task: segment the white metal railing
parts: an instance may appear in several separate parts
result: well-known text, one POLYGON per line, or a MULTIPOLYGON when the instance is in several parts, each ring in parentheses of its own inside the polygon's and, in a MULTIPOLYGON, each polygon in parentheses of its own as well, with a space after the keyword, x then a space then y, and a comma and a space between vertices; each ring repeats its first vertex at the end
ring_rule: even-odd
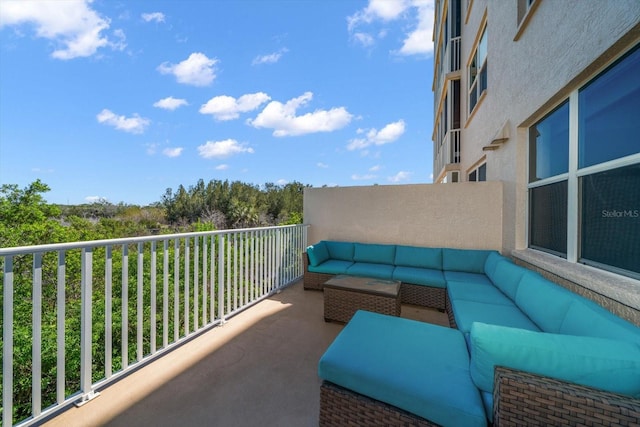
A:
POLYGON ((443 85, 449 73, 455 72, 461 70, 461 37, 456 37, 449 40, 438 65, 436 77, 435 98, 434 96, 435 110, 433 111, 437 111, 437 103, 443 88, 443 85))
POLYGON ((191 233, 9 248, 0 248, 1 279, 3 304, 2 319, 2 426, 31 425, 69 404, 83 404, 98 394, 96 390, 129 371, 245 309, 298 279, 303 273, 300 256, 307 244, 306 225, 287 226, 191 233), (26 365, 16 365, 16 353, 24 360, 26 342, 32 344, 26 365))
POLYGON ((435 159, 434 163, 435 167, 434 172, 434 177, 436 177, 440 174, 447 164, 455 164, 460 163, 461 147, 460 129, 448 130, 440 145, 436 144, 435 154, 434 159, 435 159))

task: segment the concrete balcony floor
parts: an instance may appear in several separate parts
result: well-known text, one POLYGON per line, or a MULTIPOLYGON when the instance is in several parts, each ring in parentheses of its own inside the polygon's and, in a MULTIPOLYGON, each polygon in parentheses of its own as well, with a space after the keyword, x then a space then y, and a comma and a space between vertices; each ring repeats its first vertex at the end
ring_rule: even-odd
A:
MULTIPOLYGON (((100 396, 79 408, 72 407, 47 422, 46 426, 262 426, 318 426, 320 380, 317 375, 318 360, 344 325, 323 322, 323 292, 304 290, 301 280, 274 296, 231 318, 224 326, 216 327, 105 388, 100 391, 100 396)), ((401 316, 449 326, 446 314, 413 306, 403 306, 401 316)))

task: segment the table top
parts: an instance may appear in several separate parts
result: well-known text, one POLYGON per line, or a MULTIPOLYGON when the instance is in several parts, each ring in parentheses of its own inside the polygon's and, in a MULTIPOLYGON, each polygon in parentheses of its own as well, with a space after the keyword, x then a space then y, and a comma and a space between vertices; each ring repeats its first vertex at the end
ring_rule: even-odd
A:
POLYGON ((356 276, 342 275, 338 275, 325 282, 324 287, 376 294, 384 296, 395 297, 398 295, 400 288, 400 281, 378 279, 356 276))

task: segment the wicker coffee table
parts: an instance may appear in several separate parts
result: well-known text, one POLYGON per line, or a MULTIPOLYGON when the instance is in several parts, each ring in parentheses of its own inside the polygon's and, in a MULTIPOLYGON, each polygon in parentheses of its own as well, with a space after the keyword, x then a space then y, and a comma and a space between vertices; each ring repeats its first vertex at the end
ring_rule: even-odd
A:
POLYGON ((358 309, 365 310, 389 315, 400 316, 401 309, 400 288, 401 282, 354 276, 338 275, 324 283, 324 317, 326 321, 348 322, 358 309))

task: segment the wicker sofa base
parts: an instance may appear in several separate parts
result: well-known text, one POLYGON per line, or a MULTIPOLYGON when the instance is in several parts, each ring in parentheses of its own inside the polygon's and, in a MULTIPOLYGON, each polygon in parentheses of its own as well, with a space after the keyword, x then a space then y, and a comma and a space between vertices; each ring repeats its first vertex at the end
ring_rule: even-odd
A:
POLYGON ((401 303, 399 297, 395 297, 371 294, 345 289, 338 289, 330 287, 324 287, 324 317, 325 321, 335 321, 347 323, 358 309, 394 316, 400 316, 401 312, 401 303))
POLYGON ((424 307, 434 308, 444 312, 446 305, 446 289, 412 284, 403 282, 401 286, 401 299, 402 303, 416 305, 424 307))
POLYGON ((401 409, 348 390, 324 380, 320 389, 320 413, 319 426, 367 426, 436 426, 438 425, 401 409))
POLYGON ((494 378, 494 426, 546 426, 550 425, 577 426, 640 426, 640 399, 636 399, 533 374, 496 366, 494 378))

